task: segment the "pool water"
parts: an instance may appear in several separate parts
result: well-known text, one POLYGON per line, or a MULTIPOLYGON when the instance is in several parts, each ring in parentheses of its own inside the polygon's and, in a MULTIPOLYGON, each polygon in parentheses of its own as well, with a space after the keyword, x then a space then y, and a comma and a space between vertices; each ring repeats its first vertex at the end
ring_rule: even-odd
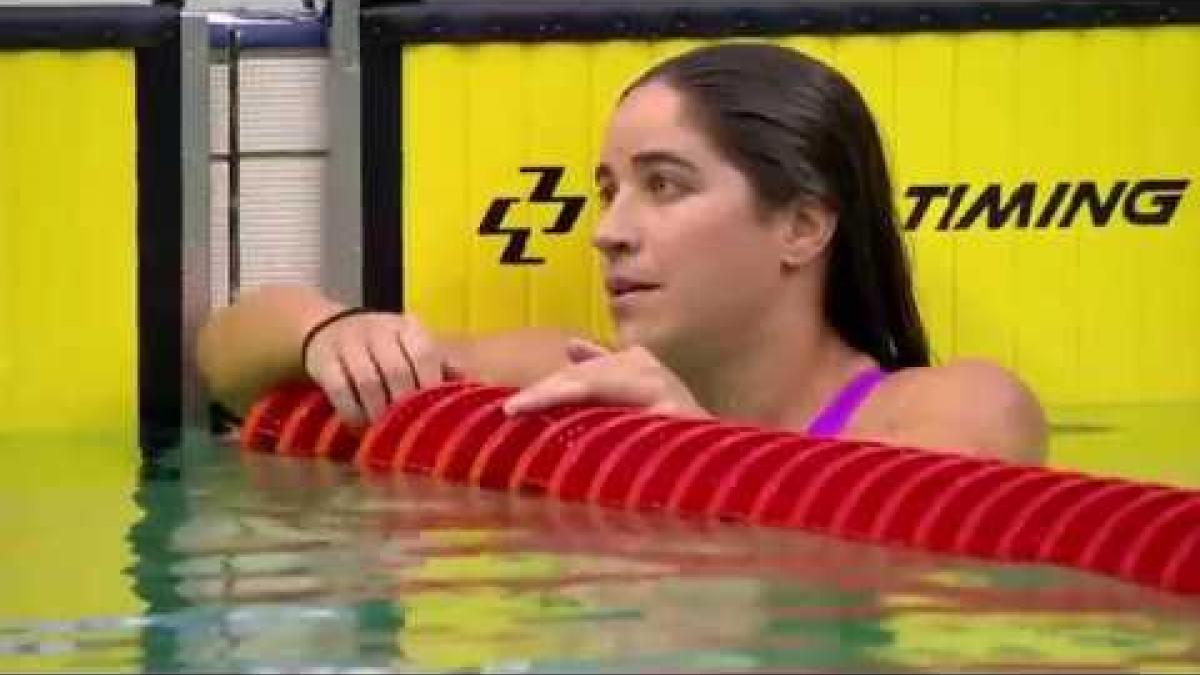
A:
MULTIPOLYGON (((1200 671, 1200 602, 1088 574, 1053 567, 1007 566, 855 544, 809 534, 620 512, 472 489, 409 476, 363 477, 347 467, 308 460, 243 454, 199 435, 155 462, 140 463, 129 441, 40 435, 0 436, 0 455, 7 463, 0 484, 0 671, 146 671, 361 672, 396 671, 567 672, 716 670, 725 671, 1090 670, 1200 671)), ((1121 415, 1113 412, 1101 425, 1096 415, 1070 418, 1057 427, 1068 451, 1103 465, 1105 454, 1088 455, 1121 415)))

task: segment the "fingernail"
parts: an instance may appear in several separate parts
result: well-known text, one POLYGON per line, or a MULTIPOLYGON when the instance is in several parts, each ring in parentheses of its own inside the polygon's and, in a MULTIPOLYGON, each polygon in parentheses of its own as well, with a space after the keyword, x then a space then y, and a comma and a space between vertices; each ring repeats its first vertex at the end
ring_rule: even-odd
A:
POLYGON ((523 402, 523 399, 518 395, 513 395, 504 402, 502 406, 503 412, 507 415, 514 415, 520 413, 523 402))

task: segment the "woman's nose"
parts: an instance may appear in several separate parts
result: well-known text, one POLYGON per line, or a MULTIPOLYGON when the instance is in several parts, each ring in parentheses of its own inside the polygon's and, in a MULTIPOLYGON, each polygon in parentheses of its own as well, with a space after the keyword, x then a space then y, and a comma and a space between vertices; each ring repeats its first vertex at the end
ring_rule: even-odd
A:
POLYGON ((637 228, 630 215, 619 208, 614 201, 600 216, 592 238, 593 245, 603 254, 608 257, 617 256, 635 251, 638 245, 637 228))

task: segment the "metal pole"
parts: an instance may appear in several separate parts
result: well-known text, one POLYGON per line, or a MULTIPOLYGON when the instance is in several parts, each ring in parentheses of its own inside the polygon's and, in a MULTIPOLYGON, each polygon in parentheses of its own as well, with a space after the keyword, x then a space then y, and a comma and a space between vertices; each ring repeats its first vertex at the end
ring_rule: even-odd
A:
POLYGON ((330 119, 330 154, 325 217, 322 224, 321 251, 321 277, 323 290, 333 298, 346 304, 357 305, 362 303, 362 220, 361 131, 361 76, 359 42, 360 0, 336 0, 332 5, 332 26, 330 38, 330 76, 328 96, 330 119))
POLYGON ((210 266, 211 262, 210 213, 209 38, 207 17, 201 13, 183 13, 180 40, 181 88, 182 228, 182 322, 182 419, 185 430, 205 427, 207 397, 195 361, 196 334, 211 310, 210 266))
POLYGON ((240 290, 241 268, 240 205, 240 162, 241 158, 240 143, 240 30, 233 27, 230 31, 227 49, 228 61, 227 89, 228 93, 228 141, 228 198, 227 211, 228 233, 228 301, 231 305, 236 299, 240 290))

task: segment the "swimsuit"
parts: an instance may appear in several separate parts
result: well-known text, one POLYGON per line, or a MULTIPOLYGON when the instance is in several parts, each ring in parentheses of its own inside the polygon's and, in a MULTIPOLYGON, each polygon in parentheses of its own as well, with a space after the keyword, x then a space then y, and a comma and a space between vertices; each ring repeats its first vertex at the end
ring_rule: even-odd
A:
POLYGON ((859 374, 844 387, 819 413, 807 429, 807 433, 814 436, 836 436, 843 432, 849 420, 871 393, 887 376, 886 372, 878 368, 870 368, 859 374))

